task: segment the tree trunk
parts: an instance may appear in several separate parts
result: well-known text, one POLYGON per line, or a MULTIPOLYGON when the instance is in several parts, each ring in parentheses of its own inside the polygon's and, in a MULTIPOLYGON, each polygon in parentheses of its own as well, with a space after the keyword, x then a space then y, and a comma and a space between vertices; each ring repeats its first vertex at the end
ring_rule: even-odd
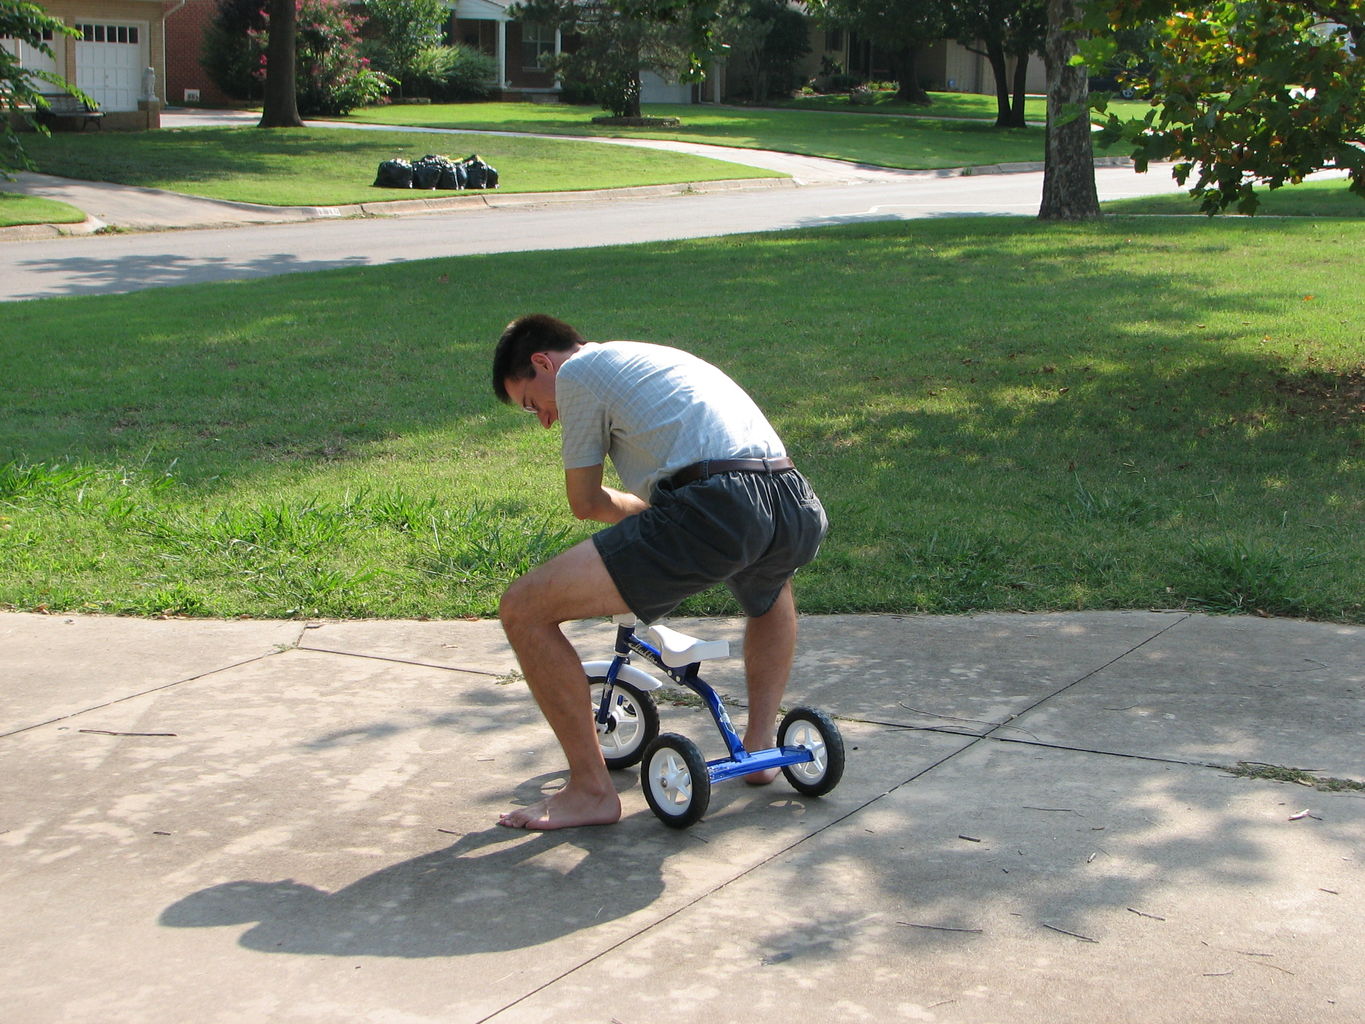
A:
POLYGON ((999 128, 1011 127, 1010 97, 1006 57, 1003 44, 998 41, 993 40, 986 43, 986 56, 992 71, 997 103, 997 118, 995 126, 999 128))
POLYGON ((923 106, 932 106, 932 100, 920 84, 917 68, 917 47, 907 46, 897 57, 897 69, 898 89, 895 99, 923 106))
POLYGON ((633 88, 627 99, 628 111, 626 117, 637 118, 642 117, 641 98, 641 85, 637 59, 636 66, 637 70, 633 73, 633 88))
POLYGON ((297 108, 296 71, 296 13, 295 0, 268 0, 269 32, 263 111, 258 128, 303 127, 297 108))
POLYGON ((1070 58, 1078 52, 1076 31, 1067 27, 1078 17, 1077 0, 1047 0, 1048 23, 1045 50, 1048 78, 1047 127, 1043 191, 1039 218, 1045 220, 1082 220, 1100 217, 1094 173, 1093 152, 1088 105, 1088 73, 1084 66, 1070 64, 1070 58))
POLYGON ((1009 127, 1025 127, 1027 123, 1025 106, 1027 77, 1030 57, 1027 50, 1017 58, 1014 74, 1013 99, 1009 127))

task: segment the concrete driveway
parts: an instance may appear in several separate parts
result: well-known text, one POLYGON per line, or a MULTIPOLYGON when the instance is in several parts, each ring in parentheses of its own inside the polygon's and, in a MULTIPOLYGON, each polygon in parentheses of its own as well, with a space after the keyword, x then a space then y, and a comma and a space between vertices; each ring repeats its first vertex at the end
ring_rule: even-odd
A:
MULTIPOLYGON (((563 781, 559 753, 530 701, 496 622, 201 622, 0 614, 0 902, 7 910, 0 973, 6 1020, 21 1024, 403 1022, 911 1021, 1082 1024, 1352 1024, 1364 1018, 1365 796, 1237 776, 1225 766, 1257 761, 1360 780, 1365 720, 1365 629, 1326 624, 1136 612, 1059 615, 807 617, 791 699, 837 714, 849 752, 844 782, 824 799, 801 798, 782 781, 763 789, 719 784, 706 819, 686 832, 664 828, 645 807, 634 768, 617 774, 627 817, 611 828, 522 835, 493 825, 499 810, 534 800, 563 781)), ((694 709, 664 704, 662 725, 715 749, 714 728, 694 709)), ((584 656, 606 656, 613 629, 600 621, 573 627, 584 656)), ((682 622, 673 626, 740 645, 739 621, 682 622)), ((724 692, 743 694, 735 657, 707 673, 724 692)))

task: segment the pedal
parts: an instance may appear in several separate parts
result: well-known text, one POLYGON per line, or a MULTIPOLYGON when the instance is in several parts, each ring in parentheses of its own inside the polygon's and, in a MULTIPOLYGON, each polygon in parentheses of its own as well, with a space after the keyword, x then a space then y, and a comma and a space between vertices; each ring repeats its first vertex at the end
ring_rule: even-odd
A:
POLYGON ((693 663, 730 656, 728 640, 704 640, 693 637, 660 625, 649 626, 649 631, 658 643, 664 664, 671 668, 682 668, 693 663))

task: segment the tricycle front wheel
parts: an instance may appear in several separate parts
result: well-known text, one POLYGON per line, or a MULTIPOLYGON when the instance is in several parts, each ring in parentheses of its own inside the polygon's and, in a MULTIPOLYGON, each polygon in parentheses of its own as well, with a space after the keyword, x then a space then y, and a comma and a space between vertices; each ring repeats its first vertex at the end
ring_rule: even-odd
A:
POLYGON ((591 708, 597 727, 599 741, 607 767, 611 770, 627 768, 640 762, 648 745, 657 737, 659 730, 659 715, 653 697, 646 691, 619 679, 613 684, 612 693, 606 712, 605 721, 598 720, 606 677, 589 677, 591 708))

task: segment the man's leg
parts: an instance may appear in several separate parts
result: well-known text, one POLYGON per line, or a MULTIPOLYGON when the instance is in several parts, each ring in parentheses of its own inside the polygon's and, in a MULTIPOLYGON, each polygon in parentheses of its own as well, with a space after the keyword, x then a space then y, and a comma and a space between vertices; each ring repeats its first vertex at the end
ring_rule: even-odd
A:
POLYGON ((566 621, 622 613, 628 610, 592 541, 588 539, 515 581, 501 600, 500 617, 509 642, 514 649, 531 692, 564 751, 569 764, 569 779, 564 788, 540 803, 503 814, 499 823, 512 828, 547 829, 614 823, 621 816, 620 802, 604 761, 591 713, 580 658, 559 627, 566 621))
MULTIPOLYGON (((764 615, 747 620, 744 656, 749 707, 743 741, 747 751, 771 748, 776 744, 777 715, 793 664, 798 629, 795 604, 789 580, 771 609, 764 615)), ((749 784, 760 785, 773 781, 780 772, 777 768, 744 776, 749 784)))

